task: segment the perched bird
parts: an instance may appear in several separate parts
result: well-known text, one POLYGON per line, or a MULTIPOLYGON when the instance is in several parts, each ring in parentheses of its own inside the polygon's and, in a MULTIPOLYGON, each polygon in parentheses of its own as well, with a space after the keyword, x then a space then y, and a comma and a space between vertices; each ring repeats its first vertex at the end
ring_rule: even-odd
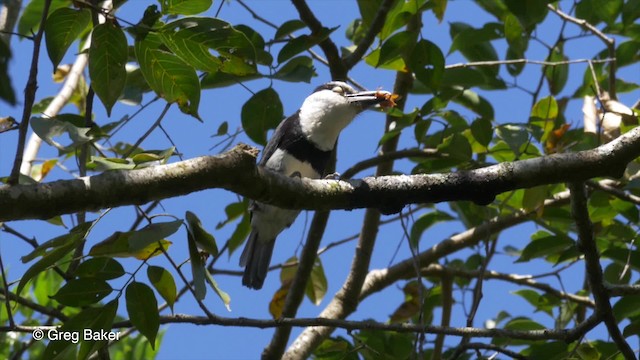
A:
MULTIPOLYGON (((310 178, 319 178, 323 177, 339 134, 358 114, 367 108, 377 104, 384 106, 393 106, 397 96, 385 91, 371 91, 357 92, 348 84, 338 81, 332 81, 318 87, 311 95, 306 98, 301 107, 296 113, 282 121, 276 129, 264 150, 259 165, 288 176, 300 176, 310 178)), ((250 206, 251 216, 251 231, 240 259, 240 266, 245 267, 242 285, 255 289, 262 288, 269 266, 276 238, 283 230, 291 225, 300 211, 280 208, 254 201, 250 206)))

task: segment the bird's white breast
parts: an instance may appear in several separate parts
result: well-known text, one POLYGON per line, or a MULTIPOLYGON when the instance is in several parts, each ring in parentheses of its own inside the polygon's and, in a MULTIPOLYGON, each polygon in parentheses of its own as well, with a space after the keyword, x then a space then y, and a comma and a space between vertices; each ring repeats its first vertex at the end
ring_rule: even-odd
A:
POLYGON ((290 177, 294 172, 299 172, 302 177, 313 178, 319 178, 321 175, 314 170, 309 162, 301 161, 281 149, 277 149, 268 160, 265 166, 270 169, 281 173, 290 177))

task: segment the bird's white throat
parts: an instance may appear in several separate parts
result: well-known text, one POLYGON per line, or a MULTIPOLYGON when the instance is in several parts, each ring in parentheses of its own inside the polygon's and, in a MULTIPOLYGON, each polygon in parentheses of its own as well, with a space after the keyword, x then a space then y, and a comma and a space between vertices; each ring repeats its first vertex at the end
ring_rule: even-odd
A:
POLYGON ((333 149, 337 140, 339 134, 355 117, 358 113, 357 109, 347 101, 345 97, 328 90, 314 93, 306 99, 300 109, 299 117, 301 129, 305 136, 321 150, 328 151, 333 149))

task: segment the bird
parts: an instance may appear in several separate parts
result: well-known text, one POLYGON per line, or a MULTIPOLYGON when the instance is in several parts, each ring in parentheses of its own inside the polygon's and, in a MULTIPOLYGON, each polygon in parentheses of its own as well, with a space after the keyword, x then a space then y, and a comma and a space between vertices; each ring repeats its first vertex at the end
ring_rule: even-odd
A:
MULTIPOLYGON (((298 111, 281 122, 273 133, 264 150, 258 165, 290 177, 323 178, 326 174, 326 169, 340 132, 353 121, 356 116, 364 110, 377 104, 384 106, 395 106, 394 101, 398 96, 386 91, 357 91, 345 82, 339 81, 331 81, 318 87, 306 98, 298 111)), ((244 268, 242 284, 248 288, 258 290, 262 288, 268 271, 276 238, 281 232, 292 224, 301 210, 284 209, 264 203, 253 201, 249 207, 251 219, 251 231, 241 255, 239 265, 244 268)))

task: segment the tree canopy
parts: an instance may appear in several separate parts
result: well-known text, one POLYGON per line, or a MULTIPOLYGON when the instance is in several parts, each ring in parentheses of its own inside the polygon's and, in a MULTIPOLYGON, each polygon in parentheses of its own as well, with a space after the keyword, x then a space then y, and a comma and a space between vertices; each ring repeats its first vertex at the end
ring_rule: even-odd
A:
POLYGON ((153 0, 0 0, 0 138, 0 230, 0 356, 7 358, 151 358, 157 355, 182 356, 343 359, 472 358, 559 359, 637 359, 640 330, 640 253, 638 246, 640 191, 640 0, 480 0, 464 2, 441 0, 273 1, 153 0), (293 113, 315 86, 333 79, 347 81, 359 90, 381 88, 399 95, 396 107, 368 110, 342 135, 332 161, 340 177, 320 180, 282 176, 256 165, 259 152, 282 119, 293 113), (257 292, 240 287, 239 250, 250 231, 250 199, 286 208, 310 210, 280 237, 265 288, 257 292))

